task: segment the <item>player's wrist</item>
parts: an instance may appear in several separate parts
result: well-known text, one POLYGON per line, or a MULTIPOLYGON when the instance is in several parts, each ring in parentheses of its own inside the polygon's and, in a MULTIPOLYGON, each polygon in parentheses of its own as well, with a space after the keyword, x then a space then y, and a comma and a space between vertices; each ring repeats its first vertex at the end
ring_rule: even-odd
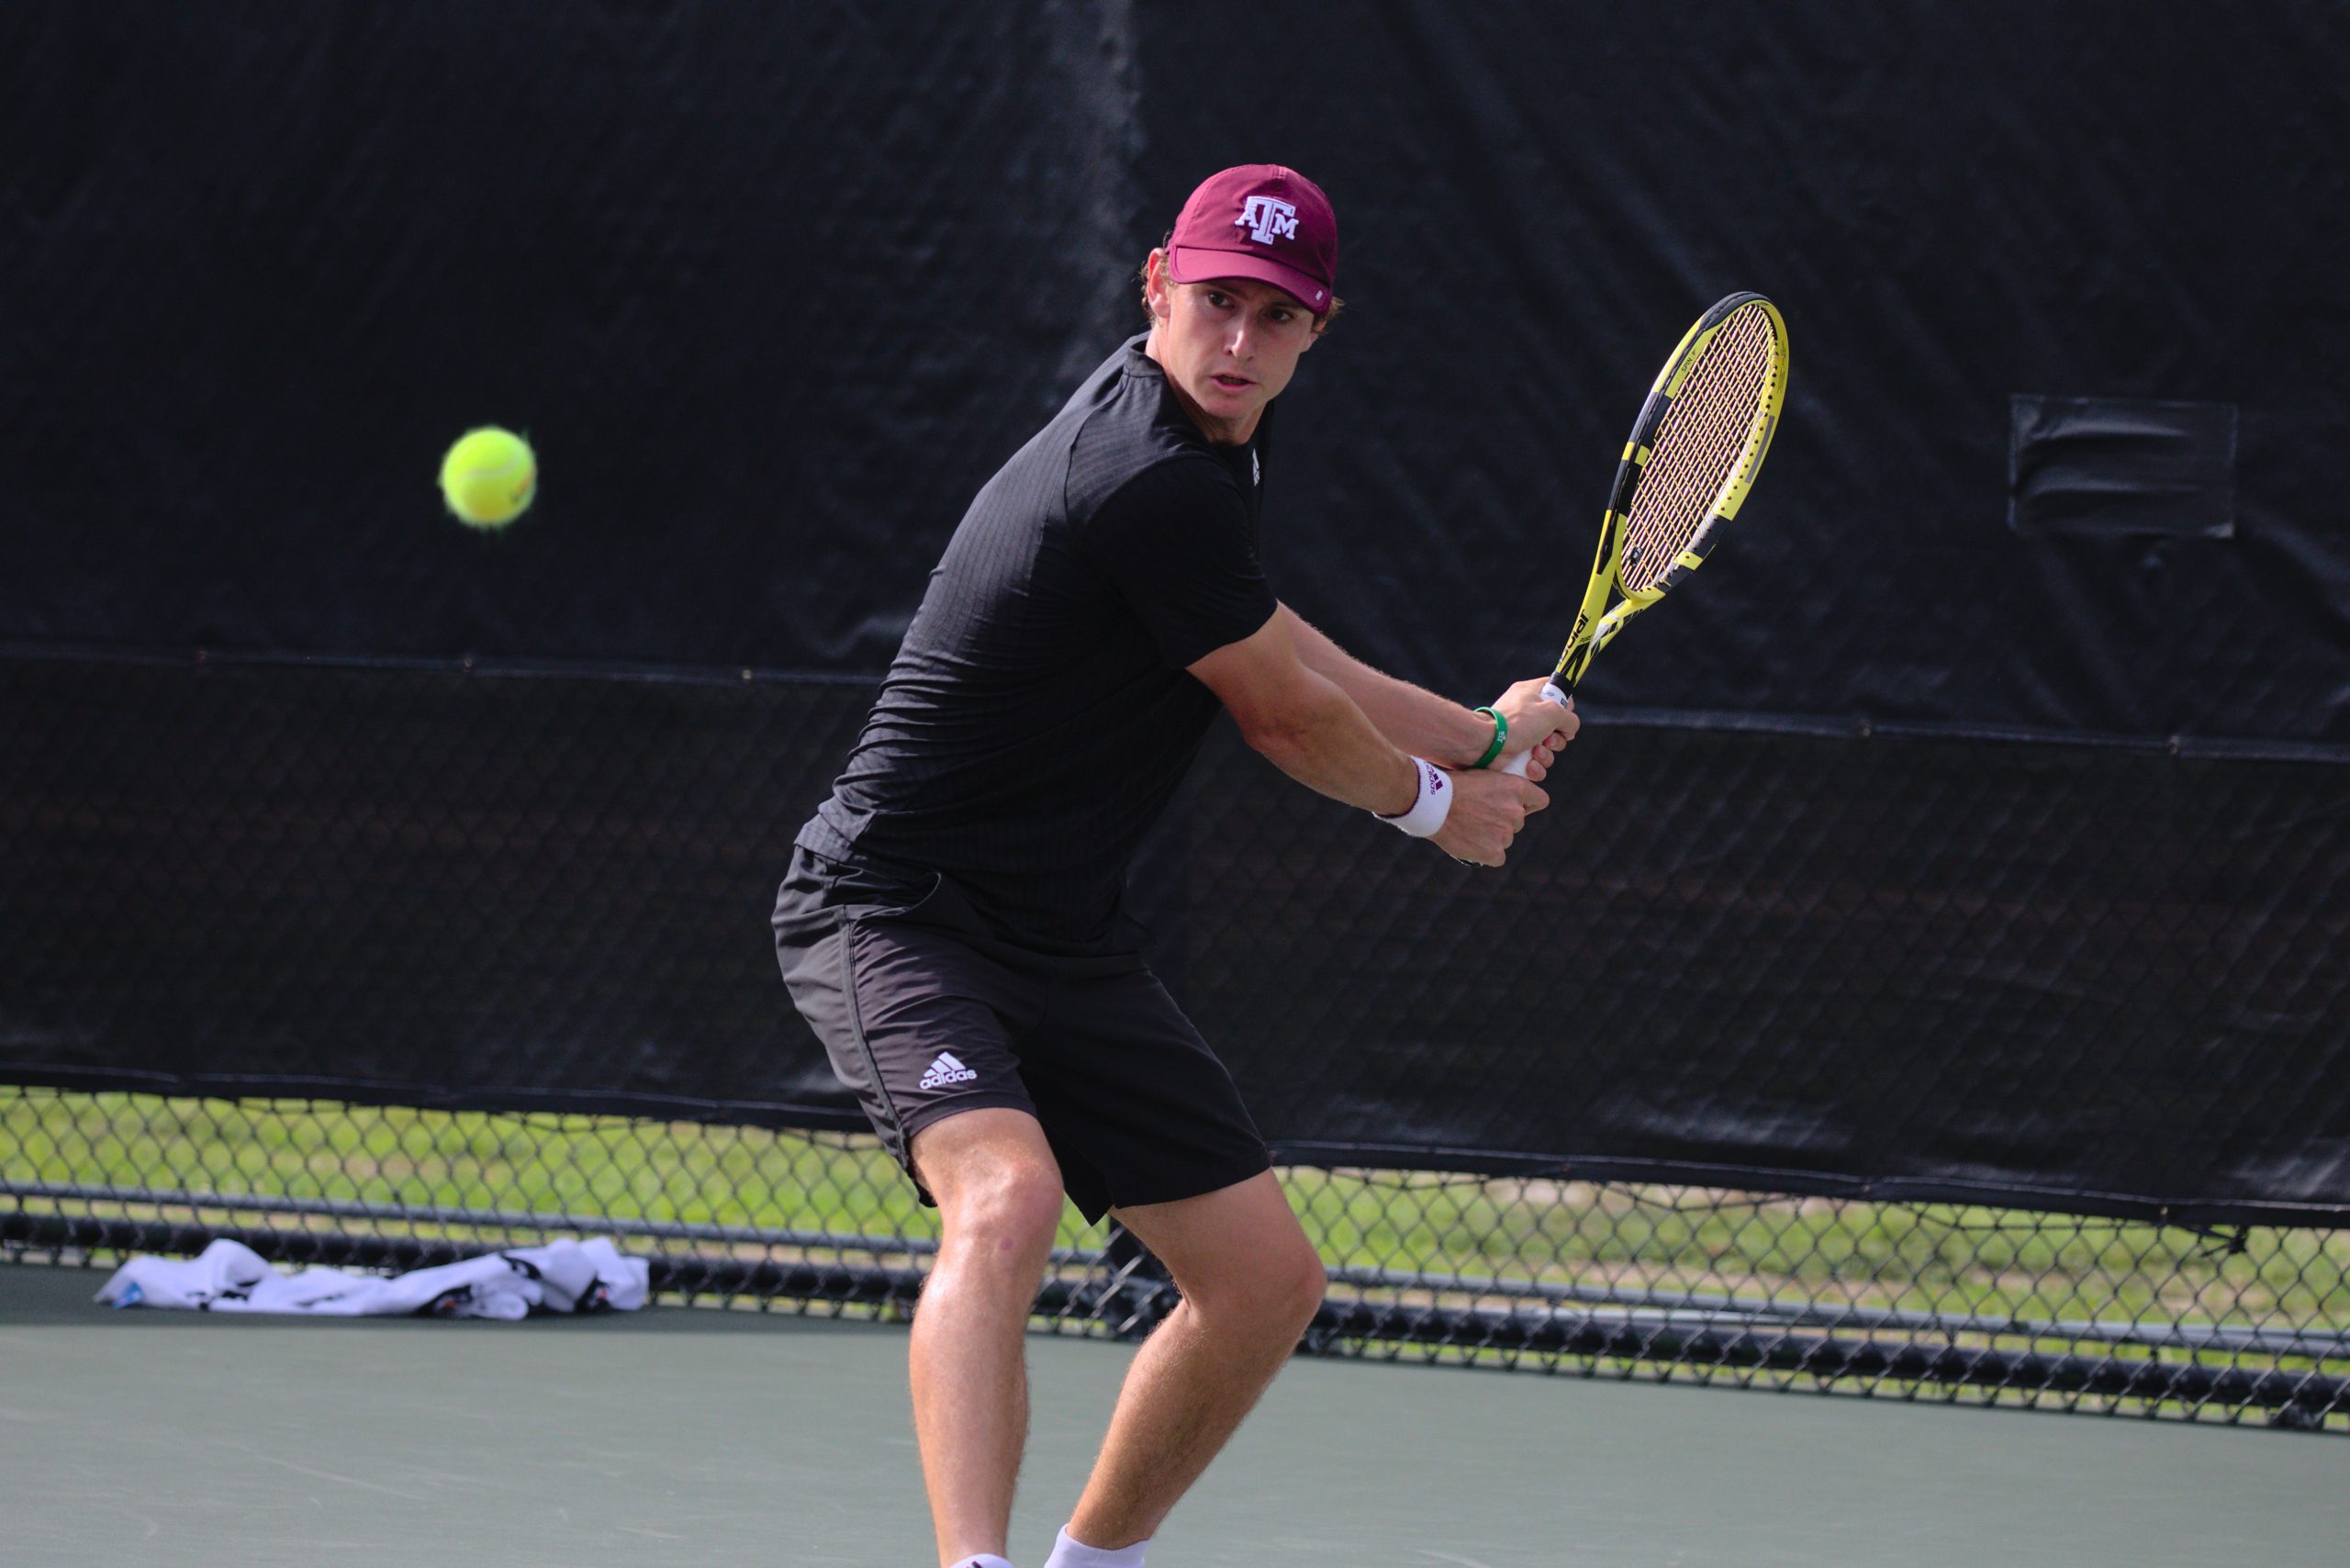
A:
POLYGON ((1506 744, 1509 729, 1508 721, 1496 706, 1481 706, 1472 711, 1490 719, 1493 728, 1491 737, 1482 753, 1469 767, 1473 769, 1487 768, 1501 756, 1506 744))
POLYGON ((1411 756, 1417 786, 1414 802, 1403 812, 1394 814, 1374 813, 1379 820, 1392 824, 1412 837, 1428 837, 1440 831, 1448 820, 1454 791, 1445 769, 1424 758, 1411 756))

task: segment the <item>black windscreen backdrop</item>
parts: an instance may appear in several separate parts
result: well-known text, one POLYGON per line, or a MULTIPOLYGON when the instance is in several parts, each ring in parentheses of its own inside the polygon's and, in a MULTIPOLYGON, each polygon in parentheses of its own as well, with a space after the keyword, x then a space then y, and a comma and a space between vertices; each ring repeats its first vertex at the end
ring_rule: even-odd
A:
POLYGON ((1706 573, 1599 662, 1576 763, 1507 872, 1479 880, 1214 745, 1137 880, 1169 975, 1290 1152, 1411 1165, 1527 1166, 2221 1214, 2350 1214, 2350 159, 2340 7, 1681 6, 1626 17, 1532 5, 1374 4, 1315 13, 1082 0, 1018 6, 54 3, 0 8, 0 1072, 25 1081, 664 1110, 842 1126, 853 1116, 775 982, 762 918, 791 832, 822 790, 963 504, 1140 316, 1133 272, 1196 179, 1227 162, 1275 158, 1314 174, 1339 207, 1346 314, 1287 397, 1266 518, 1268 565, 1283 597, 1374 663, 1472 702, 1550 661, 1622 435, 1657 361, 1701 307, 1739 286, 1774 297, 1793 330, 1792 406, 1756 498, 1706 573), (494 537, 441 515, 432 472, 449 439, 490 420, 528 431, 544 464, 536 509, 494 537))

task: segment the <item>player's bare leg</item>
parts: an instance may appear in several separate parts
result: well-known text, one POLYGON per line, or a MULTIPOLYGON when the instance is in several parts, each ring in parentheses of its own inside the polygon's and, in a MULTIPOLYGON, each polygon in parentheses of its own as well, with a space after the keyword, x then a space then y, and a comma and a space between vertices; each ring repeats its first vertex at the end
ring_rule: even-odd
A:
POLYGON ((955 1115, 923 1129, 912 1142, 914 1161, 943 1215, 942 1244, 914 1316, 910 1358, 914 1421, 942 1564, 979 1553, 1002 1554, 1028 1417, 1023 1337, 1064 1204, 1060 1173, 1037 1122, 1023 1111, 989 1107, 955 1115))
POLYGON ((1117 1210, 1116 1216, 1167 1265, 1183 1294, 1183 1301, 1143 1345, 1129 1371, 1095 1467, 1068 1528, 1075 1540, 1098 1549, 1117 1549, 1148 1538, 1227 1440, 1288 1358, 1323 1297, 1326 1271, 1269 1171, 1235 1186, 1190 1200, 1117 1210))

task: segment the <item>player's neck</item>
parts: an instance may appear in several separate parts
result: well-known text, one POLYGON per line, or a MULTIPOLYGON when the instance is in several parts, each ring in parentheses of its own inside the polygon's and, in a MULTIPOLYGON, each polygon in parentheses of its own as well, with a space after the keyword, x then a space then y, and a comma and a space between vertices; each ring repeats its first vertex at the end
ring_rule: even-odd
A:
POLYGON ((1212 444, 1238 446, 1247 444, 1253 436, 1263 413, 1262 407, 1251 411, 1244 420, 1219 420, 1205 413, 1181 385, 1178 377, 1169 369, 1161 353, 1159 330, 1154 326, 1142 350, 1160 369, 1164 380, 1193 424, 1212 444))

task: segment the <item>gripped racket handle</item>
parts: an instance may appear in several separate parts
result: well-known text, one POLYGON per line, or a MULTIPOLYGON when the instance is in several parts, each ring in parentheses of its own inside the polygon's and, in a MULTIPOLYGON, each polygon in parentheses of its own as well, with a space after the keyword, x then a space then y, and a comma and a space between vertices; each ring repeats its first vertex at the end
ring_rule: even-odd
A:
MULTIPOLYGON (((1527 772, 1531 750, 1530 746, 1514 754, 1496 765, 1496 770, 1523 777, 1527 772)), ((1545 700, 1563 707, 1571 700, 1571 694, 1552 681, 1545 684, 1542 693, 1545 700)))

